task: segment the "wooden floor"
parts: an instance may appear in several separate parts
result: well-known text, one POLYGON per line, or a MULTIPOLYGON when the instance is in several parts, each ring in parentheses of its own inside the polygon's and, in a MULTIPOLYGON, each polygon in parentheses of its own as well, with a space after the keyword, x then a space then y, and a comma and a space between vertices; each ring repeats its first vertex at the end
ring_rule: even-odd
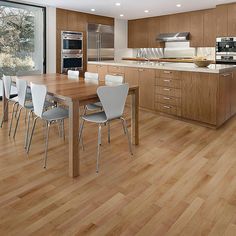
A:
POLYGON ((24 128, 23 116, 15 141, 8 137, 7 122, 0 131, 0 235, 120 235, 142 235, 146 236, 181 235, 232 235, 236 236, 236 118, 234 118, 223 127, 216 131, 146 112, 140 112, 140 145, 134 148, 134 155, 133 160, 129 154, 127 142, 119 123, 114 123, 111 127, 111 145, 107 144, 106 127, 104 127, 100 173, 95 173, 97 132, 96 126, 86 125, 84 135, 85 149, 81 157, 81 176, 74 179, 68 178, 68 140, 64 141, 58 135, 57 125, 51 130, 49 143, 48 168, 44 171, 43 166, 44 138, 40 122, 32 142, 32 148, 28 158, 23 148, 24 128))

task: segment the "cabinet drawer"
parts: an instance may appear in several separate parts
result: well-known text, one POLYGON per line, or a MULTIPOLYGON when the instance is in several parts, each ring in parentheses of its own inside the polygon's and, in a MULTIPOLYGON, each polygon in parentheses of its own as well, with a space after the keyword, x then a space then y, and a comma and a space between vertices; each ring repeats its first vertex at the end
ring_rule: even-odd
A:
POLYGON ((181 111, 180 107, 175 106, 166 104, 159 103, 155 103, 155 109, 160 112, 168 114, 177 116, 181 116, 181 111))
POLYGON ((181 72, 177 71, 165 70, 160 70, 159 75, 161 78, 165 78, 176 79, 180 79, 181 75, 180 77, 181 72))
POLYGON ((180 88, 181 88, 181 80, 179 80, 168 78, 156 78, 156 85, 157 85, 165 87, 180 88))
POLYGON ((181 97, 181 90, 179 89, 166 87, 156 86, 156 93, 162 95, 164 95, 172 97, 181 97))
POLYGON ((124 67, 116 66, 109 66, 108 68, 108 72, 111 74, 123 75, 125 72, 125 71, 124 67))
POLYGON ((156 94, 155 97, 155 102, 165 104, 177 106, 181 106, 181 99, 179 98, 167 96, 158 94, 156 94))

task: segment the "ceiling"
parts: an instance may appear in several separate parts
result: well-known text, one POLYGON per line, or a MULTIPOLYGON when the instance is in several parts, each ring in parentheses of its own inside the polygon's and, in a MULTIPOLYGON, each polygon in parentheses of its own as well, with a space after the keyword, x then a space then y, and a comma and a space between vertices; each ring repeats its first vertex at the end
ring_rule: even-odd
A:
POLYGON ((147 17, 163 15, 181 12, 185 12, 190 11, 203 9, 212 8, 219 4, 234 2, 236 2, 236 0, 173 0, 146 0, 142 1, 138 0, 25 0, 25 1, 42 5, 51 6, 84 12, 91 13, 99 15, 108 16, 116 18, 129 19, 143 18, 147 17), (122 5, 116 6, 117 1, 122 5), (177 7, 176 4, 181 4, 181 7, 177 7), (143 12, 146 10, 150 11, 147 13, 143 12), (94 12, 90 11, 95 8, 94 12), (123 13, 123 17, 119 16, 123 13))

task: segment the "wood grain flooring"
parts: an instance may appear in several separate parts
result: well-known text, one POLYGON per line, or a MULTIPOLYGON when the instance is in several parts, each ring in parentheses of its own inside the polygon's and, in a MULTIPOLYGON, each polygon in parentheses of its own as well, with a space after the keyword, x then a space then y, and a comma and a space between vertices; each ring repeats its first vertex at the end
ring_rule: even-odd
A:
MULTIPOLYGON (((81 176, 73 179, 68 177, 68 143, 67 136, 65 141, 58 136, 57 126, 53 127, 50 134, 47 171, 43 169, 44 138, 42 126, 40 122, 33 138, 31 151, 28 158, 23 148, 24 132, 24 124, 23 115, 15 141, 8 137, 8 128, 6 122, 0 132, 0 235, 102 235, 133 235, 148 236, 179 235, 183 236, 198 235, 217 235, 236 236, 236 117, 232 119, 219 130, 214 130, 160 116, 146 111, 140 111, 140 145, 134 148, 134 155, 132 159, 129 153, 127 142, 120 124, 116 122, 111 125, 111 144, 107 144, 107 127, 103 128, 102 150, 99 175, 95 173, 96 157, 97 125, 86 125, 84 132, 85 151, 81 153, 81 176)), ((129 114, 127 112, 128 122, 130 124, 129 114)), ((66 135, 68 128, 68 120, 66 126, 66 135)))

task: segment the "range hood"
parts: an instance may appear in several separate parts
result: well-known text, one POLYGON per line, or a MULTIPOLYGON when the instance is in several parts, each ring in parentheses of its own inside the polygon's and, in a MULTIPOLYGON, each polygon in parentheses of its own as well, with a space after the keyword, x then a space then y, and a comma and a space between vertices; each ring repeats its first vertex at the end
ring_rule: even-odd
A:
POLYGON ((190 33, 188 32, 179 32, 177 33, 168 33, 160 34, 157 38, 156 40, 158 41, 165 42, 179 42, 188 41, 189 39, 189 37, 190 33))

